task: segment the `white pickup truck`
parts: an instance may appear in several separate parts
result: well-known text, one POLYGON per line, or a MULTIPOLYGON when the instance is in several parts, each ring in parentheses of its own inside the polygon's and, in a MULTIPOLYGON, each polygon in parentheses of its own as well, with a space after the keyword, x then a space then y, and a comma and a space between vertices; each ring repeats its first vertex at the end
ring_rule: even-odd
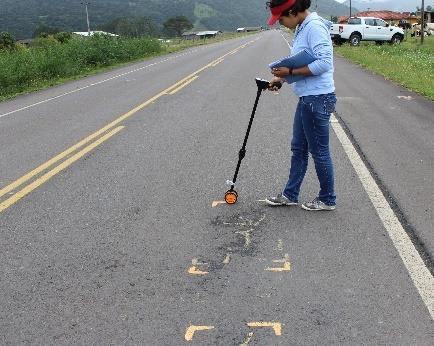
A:
POLYGON ((333 24, 330 30, 331 38, 335 44, 340 44, 344 42, 349 41, 351 45, 355 46, 359 45, 361 41, 374 41, 378 43, 382 43, 386 41, 392 43, 400 43, 404 38, 404 32, 402 28, 391 26, 383 20, 375 17, 353 17, 348 19, 348 24, 333 24))

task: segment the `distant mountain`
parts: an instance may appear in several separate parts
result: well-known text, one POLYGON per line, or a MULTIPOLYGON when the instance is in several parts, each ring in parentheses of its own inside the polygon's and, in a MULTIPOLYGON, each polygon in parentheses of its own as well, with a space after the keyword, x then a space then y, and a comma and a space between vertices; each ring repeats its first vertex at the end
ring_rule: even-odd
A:
MULTIPOLYGON (((372 10, 388 10, 400 12, 415 12, 418 5, 420 8, 422 1, 420 0, 367 0, 352 0, 352 6, 356 7, 361 11, 366 11, 368 8, 372 10)), ((425 6, 433 5, 433 0, 425 0, 425 6)), ((345 5, 349 6, 349 0, 344 1, 345 5)))
MULTIPOLYGON (((141 16, 150 17, 160 29, 164 21, 173 16, 183 15, 190 19, 197 29, 234 30, 238 27, 251 26, 265 26, 268 12, 265 8, 265 0, 127 0, 90 0, 89 13, 91 29, 96 29, 116 18, 122 17, 141 16)), ((0 31, 9 31, 17 38, 26 38, 31 37, 36 28, 42 24, 68 31, 86 31, 87 27, 84 7, 79 0, 0 0, 0 31)), ((311 8, 326 17, 343 15, 348 13, 348 7, 333 0, 312 0, 311 8)))

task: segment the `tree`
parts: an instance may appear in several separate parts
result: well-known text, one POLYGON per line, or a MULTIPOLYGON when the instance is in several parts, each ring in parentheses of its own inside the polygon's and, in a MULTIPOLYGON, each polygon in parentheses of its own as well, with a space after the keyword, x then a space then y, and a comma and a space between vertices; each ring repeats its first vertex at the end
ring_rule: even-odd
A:
POLYGON ((0 35, 0 50, 5 49, 13 49, 15 46, 15 39, 10 33, 6 32, 1 32, 0 35))
POLYGON ((428 5, 426 8, 426 11, 431 12, 432 10, 432 6, 428 5))
POLYGON ((137 37, 138 35, 136 28, 137 29, 129 19, 125 18, 122 18, 117 24, 114 32, 122 36, 131 37, 137 37))
POLYGON ((136 17, 134 20, 134 24, 137 28, 138 36, 156 36, 160 33, 152 18, 148 17, 136 17))
POLYGON ((193 28, 193 24, 191 23, 189 19, 184 16, 176 16, 168 19, 163 25, 166 33, 170 36, 174 35, 179 36, 181 36, 184 31, 189 30, 193 28))
POLYGON ((100 27, 102 30, 118 34, 122 36, 132 37, 149 36, 158 36, 158 30, 152 19, 148 17, 125 17, 123 18, 117 18, 106 24, 100 27))

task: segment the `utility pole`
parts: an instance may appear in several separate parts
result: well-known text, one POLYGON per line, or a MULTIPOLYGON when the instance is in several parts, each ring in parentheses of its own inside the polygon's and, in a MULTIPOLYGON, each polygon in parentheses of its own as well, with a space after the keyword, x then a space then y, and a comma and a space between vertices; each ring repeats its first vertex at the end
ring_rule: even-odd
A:
POLYGON ((350 19, 352 15, 352 1, 350 0, 350 17, 349 15, 350 19))
POLYGON ((86 13, 87 23, 88 33, 89 38, 90 36, 90 24, 89 19, 88 8, 88 4, 89 6, 90 2, 81 2, 82 5, 85 5, 86 13))
POLYGON ((421 44, 425 43, 424 42, 424 26, 425 22, 424 17, 425 13, 424 4, 424 0, 422 0, 421 17, 421 44))

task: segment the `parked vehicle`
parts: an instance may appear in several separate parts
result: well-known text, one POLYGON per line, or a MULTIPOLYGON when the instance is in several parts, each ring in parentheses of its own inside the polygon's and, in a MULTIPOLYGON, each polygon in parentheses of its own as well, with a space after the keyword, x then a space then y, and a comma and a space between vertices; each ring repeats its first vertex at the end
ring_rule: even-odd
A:
POLYGON ((332 39, 337 45, 347 41, 352 45, 355 46, 359 45, 361 41, 374 41, 378 43, 388 42, 397 44, 401 42, 405 37, 403 28, 391 26, 382 19, 373 17, 353 17, 348 20, 348 24, 333 24, 330 31, 332 39))

